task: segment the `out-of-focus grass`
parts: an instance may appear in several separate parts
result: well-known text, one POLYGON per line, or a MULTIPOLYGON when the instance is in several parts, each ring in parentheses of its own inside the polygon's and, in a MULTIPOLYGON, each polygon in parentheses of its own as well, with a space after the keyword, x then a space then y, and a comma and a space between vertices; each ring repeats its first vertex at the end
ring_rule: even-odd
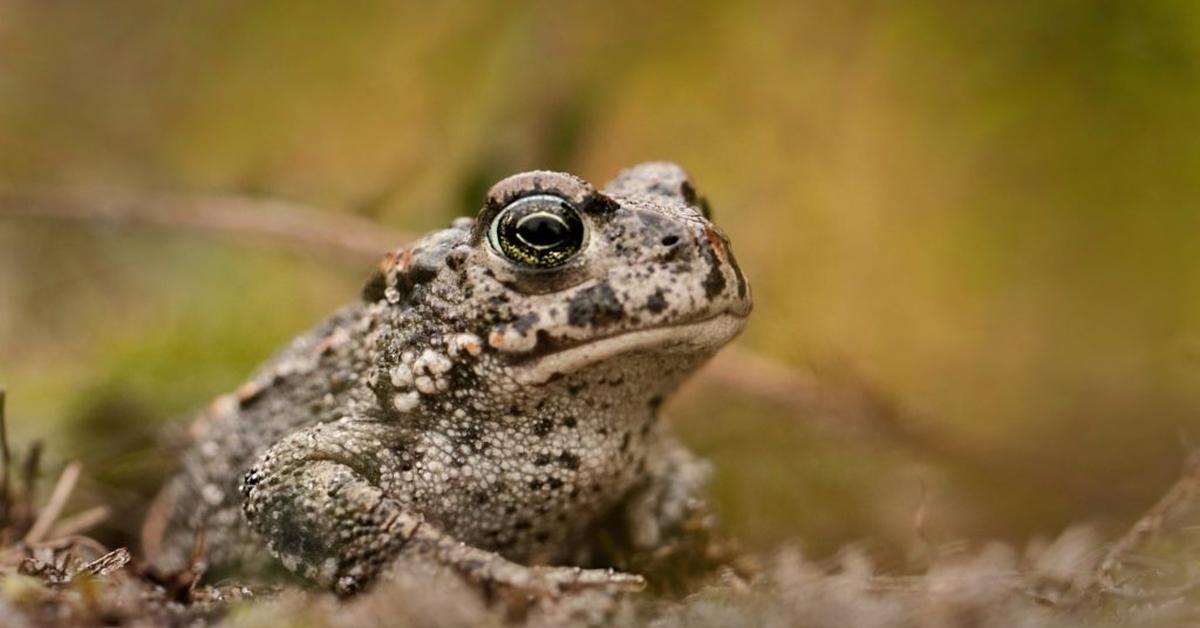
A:
MULTIPOLYGON (((143 2, 122 3, 12 2, 0 4, 0 185, 237 192, 285 197, 420 231, 472 210, 491 180, 528 167, 564 168, 598 181, 641 159, 668 158, 687 165, 711 200, 755 289, 757 309, 744 345, 795 364, 848 360, 916 417, 988 454, 947 461, 835 438, 759 401, 697 390, 671 408, 685 439, 718 462, 717 501, 738 532, 758 544, 795 536, 819 551, 862 536, 898 541, 913 535, 913 511, 925 499, 934 536, 995 535, 1018 539, 1083 518, 1126 517, 1148 503, 1174 475, 1200 406, 1200 249, 1193 244, 1200 224, 1200 9, 1186 2, 771 2, 447 3, 143 2)), ((231 387, 277 345, 353 296, 367 269, 332 266, 323 260, 165 235, 1 223, 0 228, 0 379, 9 384, 18 437, 53 434, 64 455, 118 456, 123 435, 148 448, 153 427, 231 387)))

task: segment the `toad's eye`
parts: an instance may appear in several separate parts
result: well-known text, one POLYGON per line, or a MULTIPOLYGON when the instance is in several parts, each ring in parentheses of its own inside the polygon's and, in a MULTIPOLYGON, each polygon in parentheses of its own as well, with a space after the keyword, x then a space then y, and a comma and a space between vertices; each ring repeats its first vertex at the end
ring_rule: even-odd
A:
POLYGON ((488 239, 494 250, 516 263, 542 269, 554 268, 562 265, 572 258, 583 246, 585 228, 579 213, 570 203, 560 197, 549 195, 537 195, 518 199, 507 206, 494 218, 489 228, 488 239))

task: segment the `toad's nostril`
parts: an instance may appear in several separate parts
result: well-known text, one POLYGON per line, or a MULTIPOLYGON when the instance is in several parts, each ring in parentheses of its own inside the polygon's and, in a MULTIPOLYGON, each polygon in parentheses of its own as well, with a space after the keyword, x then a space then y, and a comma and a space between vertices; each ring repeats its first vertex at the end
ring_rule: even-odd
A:
POLYGON ((671 247, 678 243, 680 239, 678 235, 669 235, 662 238, 661 243, 664 246, 671 247))

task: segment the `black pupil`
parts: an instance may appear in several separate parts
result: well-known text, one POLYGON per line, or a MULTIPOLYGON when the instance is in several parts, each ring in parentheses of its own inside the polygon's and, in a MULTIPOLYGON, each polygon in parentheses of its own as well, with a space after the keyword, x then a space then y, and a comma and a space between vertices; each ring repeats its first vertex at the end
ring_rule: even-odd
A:
POLYGON ((523 218, 518 224, 516 230, 517 236, 528 245, 539 248, 552 247, 561 243, 565 240, 568 234, 569 228, 559 216, 543 213, 536 213, 523 218))

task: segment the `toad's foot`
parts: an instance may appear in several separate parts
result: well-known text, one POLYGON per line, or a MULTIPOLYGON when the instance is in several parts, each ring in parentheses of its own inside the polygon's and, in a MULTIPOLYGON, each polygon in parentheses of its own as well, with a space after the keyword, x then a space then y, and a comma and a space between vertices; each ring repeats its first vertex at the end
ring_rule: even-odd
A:
POLYGON ((578 567, 552 566, 525 566, 506 559, 498 554, 461 543, 431 527, 422 526, 413 539, 416 547, 423 546, 430 549, 437 562, 452 567, 470 580, 487 587, 542 598, 553 598, 565 594, 587 590, 603 591, 611 594, 640 591, 646 587, 646 580, 640 575, 618 572, 611 569, 586 569, 578 567))

